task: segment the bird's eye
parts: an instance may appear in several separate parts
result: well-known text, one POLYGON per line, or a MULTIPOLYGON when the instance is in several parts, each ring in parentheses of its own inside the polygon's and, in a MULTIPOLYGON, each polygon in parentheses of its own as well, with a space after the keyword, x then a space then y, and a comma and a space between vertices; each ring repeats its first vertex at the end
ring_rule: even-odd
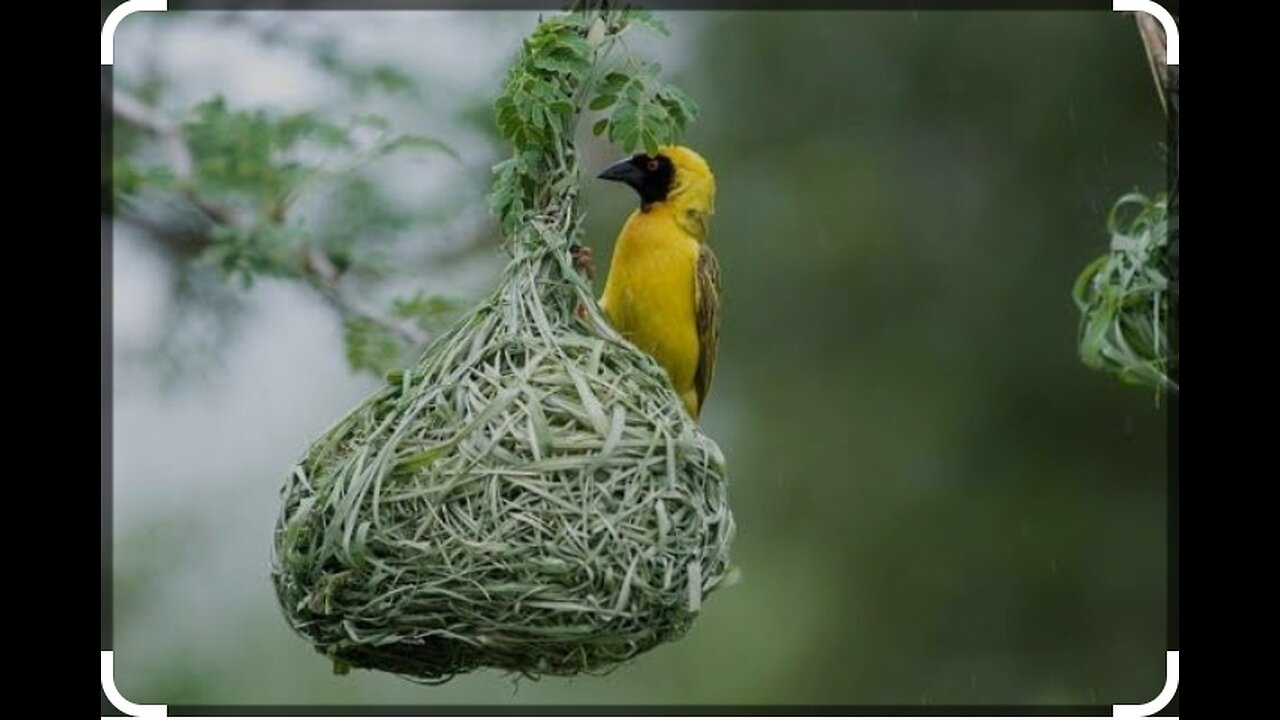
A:
POLYGON ((659 166, 658 159, 649 159, 647 163, 647 167, 648 171, 653 172, 657 170, 659 166))

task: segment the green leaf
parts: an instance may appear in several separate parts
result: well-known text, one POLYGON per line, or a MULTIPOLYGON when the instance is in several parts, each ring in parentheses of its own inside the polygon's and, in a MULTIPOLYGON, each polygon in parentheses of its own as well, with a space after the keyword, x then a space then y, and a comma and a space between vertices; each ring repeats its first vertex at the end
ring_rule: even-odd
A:
POLYGON ((466 306, 462 301, 442 296, 429 296, 418 290, 413 296, 394 299, 391 311, 398 317, 412 321, 421 329, 428 332, 436 331, 453 319, 466 306))
POLYGON ((373 67, 369 74, 371 82, 385 91, 391 93, 399 93, 411 91, 416 87, 412 78, 392 65, 381 64, 373 67))
POLYGON ((664 22, 648 10, 638 8, 625 11, 624 16, 627 22, 636 24, 660 35, 665 36, 669 35, 669 31, 664 22))
POLYGON ((646 86, 644 76, 633 76, 623 85, 619 92, 627 101, 633 104, 637 104, 645 101, 646 91, 646 86))
POLYGON ((695 102, 674 85, 666 85, 656 96, 658 102, 665 107, 681 129, 696 118, 699 110, 695 102))
POLYGON ((602 118, 593 123, 592 130, 593 135, 598 136, 602 134, 607 129, 609 121, 608 118, 602 118))
POLYGON ((573 53, 562 53, 556 54, 541 54, 533 59, 533 65, 538 68, 553 73, 572 73, 580 71, 588 65, 588 61, 573 53))
POLYGON ((617 95, 599 95, 593 99, 589 105, 589 109, 594 111, 604 109, 612 105, 617 102, 617 95))
POLYGON ((670 116, 663 107, 655 103, 647 103, 639 106, 635 121, 636 127, 640 142, 646 147, 646 151, 652 153, 656 151, 659 137, 666 141, 670 134, 667 130, 666 124, 670 122, 670 116))
POLYGON ((597 87, 597 92, 603 94, 616 94, 626 84, 631 80, 631 76, 625 73, 618 71, 610 71, 603 76, 598 82, 597 87))
POLYGON ((353 370, 368 372, 380 377, 401 364, 403 348, 389 329, 364 317, 347 321, 344 326, 344 340, 348 362, 353 370))
POLYGON ((641 132, 641 137, 646 153, 652 155, 657 153, 659 144, 655 132, 651 129, 646 129, 641 132))
POLYGON ((583 38, 577 35, 568 35, 562 39, 561 47, 566 49, 574 55, 584 60, 589 60, 594 51, 590 44, 583 38))

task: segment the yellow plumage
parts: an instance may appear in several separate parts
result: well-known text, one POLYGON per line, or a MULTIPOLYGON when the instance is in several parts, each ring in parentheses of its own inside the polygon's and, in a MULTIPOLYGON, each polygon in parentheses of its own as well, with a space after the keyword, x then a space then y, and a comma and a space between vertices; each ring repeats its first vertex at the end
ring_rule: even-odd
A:
POLYGON ((613 327, 663 365, 690 415, 697 419, 704 404, 714 369, 718 336, 719 269, 707 241, 707 231, 714 208, 715 183, 706 161, 689 149, 669 145, 653 156, 641 155, 624 162, 630 175, 624 179, 641 193, 642 204, 626 221, 617 239, 600 306, 613 327), (636 169, 649 176, 641 179, 636 169))

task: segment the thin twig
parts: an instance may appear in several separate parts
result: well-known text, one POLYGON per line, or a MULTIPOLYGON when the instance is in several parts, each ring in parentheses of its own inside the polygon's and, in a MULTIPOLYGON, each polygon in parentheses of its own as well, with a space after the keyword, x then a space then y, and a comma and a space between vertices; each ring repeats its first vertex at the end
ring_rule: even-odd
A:
POLYGON ((128 94, 116 92, 113 97, 112 109, 116 116, 156 135, 160 140, 169 166, 175 177, 184 184, 189 184, 194 178, 194 162, 192 154, 179 125, 162 117, 152 108, 128 94))
POLYGON ((159 139, 169 168, 178 181, 184 195, 216 224, 233 225, 235 213, 229 208, 197 194, 194 189, 194 157, 180 124, 167 119, 138 99, 122 92, 116 92, 112 98, 113 113, 119 118, 150 132, 159 139))
POLYGON ((316 291, 347 321, 358 319, 372 322, 383 327, 394 334, 407 344, 415 348, 423 344, 428 339, 414 327, 383 316, 365 307, 357 300, 344 292, 341 283, 341 274, 325 254, 311 245, 305 243, 302 247, 302 275, 308 286, 316 291))

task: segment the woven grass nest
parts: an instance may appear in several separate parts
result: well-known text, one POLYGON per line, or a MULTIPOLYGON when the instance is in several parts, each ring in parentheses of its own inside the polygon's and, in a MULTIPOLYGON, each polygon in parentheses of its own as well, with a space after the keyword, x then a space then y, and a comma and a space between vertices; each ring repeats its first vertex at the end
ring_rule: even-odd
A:
POLYGON ((578 174, 567 127, 551 141, 567 143, 540 157, 556 159, 540 182, 545 200, 523 215, 509 239, 513 257, 496 291, 427 348, 415 366, 389 375, 386 384, 318 438, 288 476, 274 536, 273 582, 289 624, 343 671, 347 666, 383 670, 428 683, 487 666, 535 677, 605 671, 689 630, 707 596, 732 576, 728 552, 734 531, 723 458, 716 444, 689 418, 660 366, 610 329, 572 263, 568 249, 582 220, 575 204, 578 174))
POLYGON ((275 541, 275 586, 290 624, 325 654, 342 663, 434 681, 485 666, 540 676, 602 670, 685 633, 698 613, 703 598, 725 580, 734 525, 728 502, 724 462, 716 445, 684 414, 659 367, 617 339, 581 334, 535 290, 556 265, 529 255, 513 263, 500 290, 429 348, 418 365, 391 380, 315 442, 287 480, 275 541))

